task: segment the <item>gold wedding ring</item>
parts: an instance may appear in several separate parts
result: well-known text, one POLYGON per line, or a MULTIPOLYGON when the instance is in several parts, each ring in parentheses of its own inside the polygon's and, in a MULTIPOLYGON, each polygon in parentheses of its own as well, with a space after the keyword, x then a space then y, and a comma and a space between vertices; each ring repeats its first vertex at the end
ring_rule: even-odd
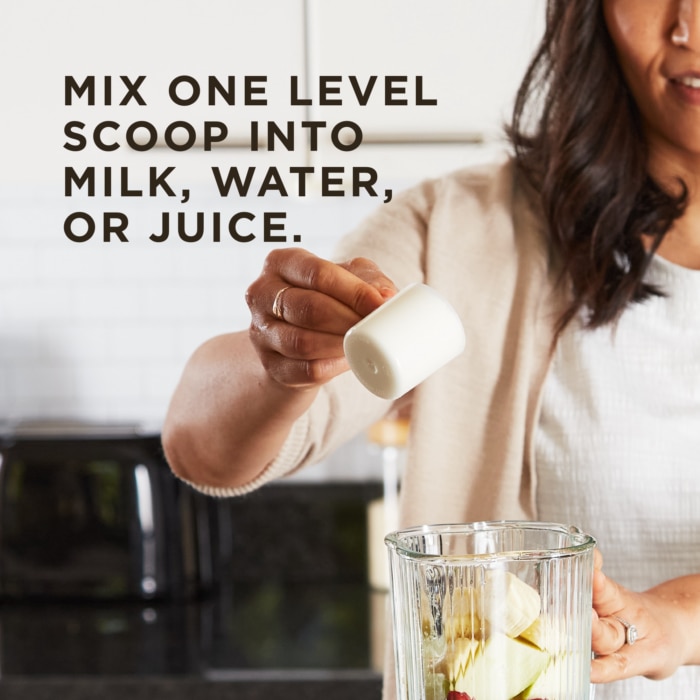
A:
POLYGON ((276 318, 280 320, 284 320, 283 314, 282 299, 282 294, 291 287, 289 286, 285 286, 278 291, 275 296, 272 306, 272 313, 276 318))

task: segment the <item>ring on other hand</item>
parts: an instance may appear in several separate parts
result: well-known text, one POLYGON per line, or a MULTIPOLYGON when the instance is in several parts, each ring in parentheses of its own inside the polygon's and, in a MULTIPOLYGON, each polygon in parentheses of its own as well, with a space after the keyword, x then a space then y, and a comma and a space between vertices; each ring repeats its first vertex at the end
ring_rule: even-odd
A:
POLYGON ((625 643, 631 646, 637 641, 638 637, 638 631, 635 625, 622 618, 618 616, 614 616, 617 621, 620 622, 625 629, 625 643))
POLYGON ((283 314, 282 301, 282 295, 286 290, 290 289, 290 286, 285 286, 278 291, 275 296, 272 306, 272 313, 276 318, 280 320, 284 320, 283 314))

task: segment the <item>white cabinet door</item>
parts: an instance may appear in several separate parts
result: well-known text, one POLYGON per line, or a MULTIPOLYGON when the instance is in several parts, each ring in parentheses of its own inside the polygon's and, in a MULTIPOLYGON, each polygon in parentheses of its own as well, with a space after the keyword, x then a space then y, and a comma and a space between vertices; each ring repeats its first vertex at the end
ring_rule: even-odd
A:
MULTIPOLYGON (((4 4, 0 33, 0 74, 4 94, 0 125, 6 138, 0 173, 0 182, 61 180, 65 165, 118 165, 168 163, 181 166, 199 166, 210 161, 199 146, 184 152, 169 151, 162 144, 165 127, 179 120, 193 124, 200 138, 205 120, 225 122, 230 140, 240 145, 225 156, 215 156, 221 162, 248 157, 250 124, 252 120, 298 121, 304 118, 304 109, 290 105, 288 82, 291 75, 305 76, 304 0, 122 0, 113 3, 90 0, 30 0, 4 4), (94 125, 106 120, 117 122, 120 128, 104 130, 105 141, 123 141, 125 129, 139 119, 152 123, 158 130, 159 146, 144 154, 123 149, 106 153, 89 144, 81 153, 64 150, 64 125, 69 121, 81 121, 90 144, 94 125), (235 105, 229 105, 217 95, 215 107, 208 104, 207 87, 211 75, 228 89, 230 76, 235 76, 235 105), (80 86, 93 75, 95 105, 87 105, 87 91, 80 97, 71 90, 71 105, 65 105, 64 76, 73 76, 80 86), (265 89, 266 105, 244 105, 246 77, 264 76, 266 80, 251 80, 250 88, 265 89), (174 104, 167 90, 179 76, 189 76, 179 82, 179 101, 188 103, 195 82, 202 89, 198 99, 187 105, 174 104)), ((292 156, 278 151, 276 162, 292 156)), ((177 136, 182 140, 187 134, 182 130, 177 136)))
POLYGON ((545 0, 369 0, 308 0, 310 76, 311 87, 316 89, 313 116, 320 119, 356 121, 362 128, 366 141, 420 140, 425 141, 468 140, 498 133, 503 119, 508 116, 515 92, 544 27, 545 0), (319 106, 319 76, 343 76, 341 87, 342 106, 319 106), (356 76, 361 89, 374 74, 379 77, 366 106, 359 105, 348 76, 356 76), (407 105, 385 105, 384 75, 398 77, 389 86, 389 102, 405 99, 407 105), (437 100, 437 106, 419 105, 420 98, 437 100), (416 76, 423 77, 416 86, 416 76))

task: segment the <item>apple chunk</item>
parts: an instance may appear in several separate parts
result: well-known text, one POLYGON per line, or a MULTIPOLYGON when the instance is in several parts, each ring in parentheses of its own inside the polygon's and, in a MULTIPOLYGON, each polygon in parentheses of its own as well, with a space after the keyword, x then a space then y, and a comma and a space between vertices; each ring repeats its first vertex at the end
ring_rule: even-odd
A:
POLYGON ((517 696, 517 700, 535 700, 543 698, 569 697, 572 688, 580 687, 582 675, 586 673, 589 663, 579 655, 567 654, 558 654, 550 657, 549 663, 533 684, 517 696))
MULTIPOLYGON (((445 639, 449 642, 462 637, 485 638, 494 633, 502 632, 511 637, 517 637, 534 623, 540 614, 541 602, 539 592, 510 572, 502 570, 487 571, 481 584, 457 587, 447 594, 441 609, 441 620, 445 639)), ((433 620, 434 613, 427 596, 423 606, 423 628, 425 636, 436 632, 433 620)))
POLYGON ((476 604, 481 611, 491 630, 498 630, 511 637, 517 637, 537 619, 540 613, 541 600, 537 590, 521 580, 511 572, 499 570, 492 570, 487 572, 484 586, 478 589, 476 604))
POLYGON ((483 643, 473 640, 464 640, 464 644, 457 645, 456 654, 451 667, 450 677, 456 691, 465 693, 479 700, 502 700, 515 697, 533 684, 548 664, 549 654, 525 641, 514 639, 505 634, 498 633, 493 635, 483 643))

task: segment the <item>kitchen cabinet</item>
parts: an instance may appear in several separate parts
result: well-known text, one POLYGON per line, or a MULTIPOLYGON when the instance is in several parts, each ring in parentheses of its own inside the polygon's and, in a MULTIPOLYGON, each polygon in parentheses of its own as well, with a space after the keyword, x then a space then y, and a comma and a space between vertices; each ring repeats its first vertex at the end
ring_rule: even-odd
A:
POLYGON ((366 107, 358 104, 347 80, 342 85, 343 107, 313 107, 312 116, 330 118, 334 114, 360 122, 369 139, 426 141, 448 139, 462 140, 497 133, 502 116, 506 115, 535 45, 544 27, 544 1, 540 0, 442 0, 428 3, 423 0, 355 0, 352 4, 336 0, 309 0, 309 70, 311 76, 324 75, 356 76, 363 87, 371 75, 381 76, 366 107), (404 81, 393 81, 395 105, 384 105, 383 76, 406 77, 404 81), (437 105, 417 104, 419 96, 424 101, 437 100, 437 105), (406 94, 397 93, 402 86, 406 94), (417 86, 416 76, 423 79, 417 86), (402 97, 407 105, 399 104, 402 97))
POLYGON ((348 168, 362 164, 380 169, 384 177, 408 179, 429 176, 491 157, 502 145, 502 124, 512 108, 513 99, 544 26, 545 0, 441 0, 429 3, 424 0, 308 0, 308 56, 309 86, 314 96, 309 116, 335 124, 342 119, 356 122, 362 128, 363 144, 359 149, 343 153, 325 140, 315 157, 318 162, 343 162, 348 168), (342 76, 335 99, 343 104, 321 105, 319 76, 342 76), (377 77, 371 93, 366 95, 373 75, 377 77), (367 100, 362 105, 357 93, 367 100))
MULTIPOLYGON (((201 146, 179 153, 163 147, 165 127, 178 120, 192 123, 201 139, 204 120, 225 122, 231 143, 248 144, 251 120, 275 119, 283 122, 303 119, 303 109, 289 104, 287 83, 290 75, 305 76, 304 0, 152 0, 124 0, 117 5, 89 0, 62 0, 58 3, 36 0, 8 4, 0 34, 0 53, 5 101, 0 123, 6 138, 0 182, 62 182, 64 166, 132 166, 168 164, 191 170, 210 165, 201 146), (144 153, 123 147, 127 128, 136 121, 148 121, 158 129, 158 145, 144 153), (81 133, 89 139, 83 151, 66 151, 65 144, 64 126, 69 120, 86 124, 81 133), (104 129, 104 140, 120 144, 120 151, 102 151, 95 147, 92 136, 96 125, 108 120, 120 125, 104 129), (215 92, 215 106, 208 105, 209 76, 215 77, 225 89, 233 88, 236 104, 229 105, 215 92), (247 81, 250 96, 261 98, 261 93, 250 91, 264 89, 267 105, 244 104, 247 81), (66 104, 65 76, 74 77, 75 89, 70 89, 70 104, 66 104), (168 91, 172 86, 181 104, 174 103, 168 91), (236 79, 229 86, 229 75, 236 79)), ((277 152, 274 159, 279 162, 285 155, 277 152)), ((181 130, 177 137, 183 141, 185 133, 181 130)))
MULTIPOLYGON (((352 163, 363 152, 376 160, 394 156, 370 149, 384 145, 422 145, 415 155, 420 162, 446 162, 441 143, 466 145, 495 138, 543 25, 544 0, 356 0, 207 0, 194 6, 186 0, 176 2, 125 0, 116 13, 88 0, 64 0, 60 3, 15 4, 2 34, 4 54, 23 69, 3 72, 5 92, 16 107, 3 111, 4 134, 32 134, 32 143, 23 138, 7 139, 6 176, 13 181, 61 177, 64 166, 157 165, 177 162, 179 169, 192 172, 213 161, 287 165, 352 163), (94 147, 93 131, 96 124, 112 120, 120 125, 105 131, 106 139, 124 144, 127 128, 136 121, 148 121, 157 128, 158 147, 142 153, 125 147, 117 154, 94 147), (284 127, 291 121, 298 127, 294 153, 280 145, 273 154, 250 153, 252 121, 260 122, 261 134, 269 120, 284 127), (363 146, 355 153, 335 149, 328 138, 333 126, 342 121, 357 123, 362 131, 363 146), (183 152, 164 148, 167 126, 184 120, 196 127, 198 146, 183 152), (207 154, 201 147, 206 121, 222 121, 228 132, 226 144, 235 148, 207 154), (88 139, 88 147, 78 152, 65 150, 63 127, 68 120, 86 124, 77 130, 88 139), (306 154, 310 134, 299 126, 303 121, 325 122, 318 149, 306 154), (70 105, 66 105, 65 76, 75 78, 70 105), (32 26, 32 42, 27 42, 26 33, 9 31, 12 26, 32 26), (235 97, 234 106, 224 101, 223 92, 235 97), (320 104, 323 89, 328 100, 337 104, 320 104), (92 90, 95 103, 88 105, 87 92, 92 90), (93 30, 109 24, 109 33, 93 30)), ((179 129, 172 138, 184 142, 187 133, 179 129)), ((405 156, 398 170, 406 169, 405 156)))

